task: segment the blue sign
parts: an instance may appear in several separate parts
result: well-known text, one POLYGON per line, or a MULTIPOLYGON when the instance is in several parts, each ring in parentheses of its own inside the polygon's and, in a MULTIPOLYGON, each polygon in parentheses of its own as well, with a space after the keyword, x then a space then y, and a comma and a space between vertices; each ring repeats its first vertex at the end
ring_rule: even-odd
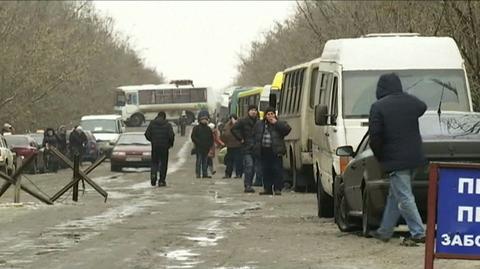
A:
POLYGON ((439 168, 439 174, 438 185, 437 208, 436 254, 480 255, 480 169, 448 168, 439 168))

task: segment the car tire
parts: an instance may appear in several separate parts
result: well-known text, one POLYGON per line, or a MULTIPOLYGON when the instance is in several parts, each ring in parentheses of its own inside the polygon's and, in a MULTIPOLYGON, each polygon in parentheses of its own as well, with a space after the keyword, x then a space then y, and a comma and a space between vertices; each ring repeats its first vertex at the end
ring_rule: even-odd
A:
POLYGON ((130 119, 130 125, 134 127, 140 127, 144 121, 143 116, 139 114, 137 114, 133 115, 130 119))
POLYGON ((367 185, 365 185, 365 186, 362 197, 362 232, 364 236, 369 236, 368 233, 375 228, 371 221, 372 215, 371 217, 372 211, 371 213, 370 198, 370 193, 369 189, 367 185))
POLYGON ((318 174, 317 176, 318 180, 317 181, 317 199, 318 213, 318 217, 323 218, 329 218, 333 217, 334 214, 333 209, 333 199, 324 191, 323 186, 321 180, 321 179, 318 174))
POLYGON ((336 176, 334 183, 334 216, 335 222, 340 230, 340 231, 344 232, 348 232, 353 230, 357 228, 357 227, 352 221, 348 211, 348 206, 347 201, 345 195, 345 185, 342 177, 336 176))

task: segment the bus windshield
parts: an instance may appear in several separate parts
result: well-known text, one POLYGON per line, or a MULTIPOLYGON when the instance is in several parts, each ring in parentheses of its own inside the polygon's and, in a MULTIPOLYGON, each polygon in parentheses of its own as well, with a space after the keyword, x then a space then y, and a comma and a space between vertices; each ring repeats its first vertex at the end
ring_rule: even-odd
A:
POLYGON ((124 92, 118 92, 116 95, 115 102, 115 106, 125 106, 126 100, 126 98, 124 92))
POLYGON ((394 72, 400 77, 402 85, 404 91, 415 96, 427 104, 429 110, 438 110, 441 100, 441 109, 453 111, 469 111, 470 109, 465 78, 463 70, 376 70, 372 71, 345 71, 343 79, 343 114, 345 118, 368 118, 371 105, 376 101, 376 88, 379 77, 383 74, 394 72))

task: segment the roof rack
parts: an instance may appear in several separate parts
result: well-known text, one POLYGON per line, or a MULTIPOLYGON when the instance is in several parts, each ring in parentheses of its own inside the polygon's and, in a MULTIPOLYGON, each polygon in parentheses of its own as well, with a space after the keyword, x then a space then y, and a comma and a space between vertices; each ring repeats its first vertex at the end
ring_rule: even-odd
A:
POLYGON ((420 34, 418 33, 372 33, 370 34, 363 35, 360 37, 413 37, 420 36, 420 34))

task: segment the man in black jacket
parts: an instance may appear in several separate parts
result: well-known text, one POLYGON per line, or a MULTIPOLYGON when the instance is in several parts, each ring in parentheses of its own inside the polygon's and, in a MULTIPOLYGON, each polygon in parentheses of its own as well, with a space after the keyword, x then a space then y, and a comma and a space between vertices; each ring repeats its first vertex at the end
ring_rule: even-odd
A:
POLYGON ((238 121, 233 127, 231 131, 233 135, 236 139, 242 143, 242 152, 244 156, 244 192, 249 193, 255 192, 252 187, 252 183, 255 172, 254 166, 255 160, 253 149, 255 142, 254 131, 254 127, 257 121, 258 117, 258 110, 256 105, 250 105, 248 108, 248 116, 238 121))
POLYGON ((209 118, 209 114, 207 110, 203 110, 199 112, 198 118, 199 124, 192 129, 191 138, 195 148, 196 156, 196 168, 195 170, 197 178, 212 178, 208 174, 208 154, 210 150, 214 143, 212 130, 208 125, 209 118))
POLYGON ((170 123, 166 120, 166 115, 164 111, 160 111, 155 119, 151 121, 145 133, 146 139, 151 142, 152 151, 151 176, 151 185, 155 187, 157 180, 157 173, 159 172, 160 178, 159 176, 158 186, 161 187, 166 186, 166 179, 168 164, 169 153, 169 149, 174 146, 174 132, 172 127, 170 123))
POLYGON ((400 216, 404 218, 409 228, 411 236, 410 240, 414 242, 424 242, 425 232, 415 201, 411 187, 411 181, 417 168, 425 163, 422 147, 422 141, 419 129, 418 118, 422 116, 427 108, 426 104, 412 95, 403 92, 400 79, 395 73, 381 75, 377 85, 377 101, 371 106, 369 122, 370 147, 383 168, 389 175, 390 188, 380 227, 377 231, 371 232, 370 235, 383 241, 388 241, 391 236, 400 216))
POLYGON ((270 107, 265 110, 265 116, 263 121, 258 121, 255 126, 254 132, 255 140, 254 149, 255 155, 261 162, 261 166, 263 170, 263 181, 264 191, 259 193, 262 195, 271 195, 275 192, 275 195, 281 195, 282 181, 282 175, 283 171, 282 164, 282 157, 286 152, 286 147, 284 141, 284 137, 290 133, 291 127, 286 122, 278 120, 275 113, 275 109, 270 107))

